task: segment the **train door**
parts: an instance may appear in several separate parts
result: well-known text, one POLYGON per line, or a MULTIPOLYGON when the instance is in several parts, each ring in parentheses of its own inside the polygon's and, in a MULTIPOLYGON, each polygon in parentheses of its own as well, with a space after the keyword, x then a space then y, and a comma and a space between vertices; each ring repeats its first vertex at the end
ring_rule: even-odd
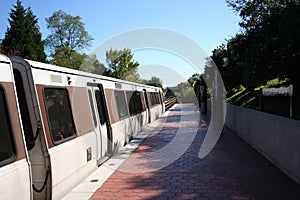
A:
POLYGON ((30 166, 28 161, 24 143, 20 120, 17 100, 15 95, 15 91, 13 81, 11 64, 8 58, 0 55, 0 66, 1 70, 0 77, 0 123, 1 121, 0 130, 0 191, 1 199, 31 199, 32 197, 30 166))
POLYGON ((151 123, 151 113, 149 103, 148 97, 146 89, 143 89, 144 93, 144 96, 146 107, 148 118, 148 123, 151 123))
POLYGON ((18 102, 20 109, 20 114, 22 119, 22 123, 28 155, 31 166, 32 175, 33 199, 51 199, 51 185, 50 160, 47 146, 46 141, 42 127, 42 122, 35 89, 32 76, 31 67, 27 62, 21 59, 15 57, 11 57, 16 87, 18 102))
POLYGON ((105 94, 103 88, 104 87, 100 84, 98 85, 90 86, 89 89, 89 96, 91 104, 94 121, 95 129, 97 140, 97 154, 98 164, 100 164, 104 162, 104 161, 108 159, 111 153, 111 131, 107 108, 106 105, 105 94))

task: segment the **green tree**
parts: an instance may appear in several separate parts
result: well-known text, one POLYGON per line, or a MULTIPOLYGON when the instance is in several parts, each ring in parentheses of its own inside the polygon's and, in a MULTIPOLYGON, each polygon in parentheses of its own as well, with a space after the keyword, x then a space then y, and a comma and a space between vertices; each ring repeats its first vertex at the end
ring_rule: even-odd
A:
POLYGON ((7 30, 5 34, 5 38, 3 39, 2 44, 3 52, 8 55, 13 55, 44 62, 46 61, 46 55, 44 51, 44 43, 42 40, 42 36, 40 32, 38 24, 38 20, 32 12, 30 8, 25 9, 22 4, 21 0, 18 0, 11 10, 8 21, 9 21, 10 26, 7 30))
POLYGON ((68 59, 72 59, 72 54, 79 54, 79 50, 80 51, 90 46, 93 39, 88 33, 85 29, 85 24, 81 20, 81 16, 73 16, 64 12, 64 11, 60 10, 55 12, 48 18, 46 18, 47 26, 51 33, 47 36, 46 41, 46 45, 49 49, 53 57, 55 58, 55 54, 59 53, 60 54, 64 54, 64 58, 68 59))
POLYGON ((63 48, 63 47, 56 50, 51 61, 52 64, 60 66, 78 70, 83 62, 84 60, 87 56, 86 54, 81 54, 78 52, 74 50, 73 51, 69 51, 69 49, 63 48), (66 53, 67 52, 69 53, 66 53))
POLYGON ((182 82, 180 83, 176 86, 175 87, 171 87, 167 88, 167 90, 171 90, 175 95, 175 96, 180 98, 187 97, 191 97, 195 96, 194 90, 191 86, 189 82, 182 82))
POLYGON ((149 80, 141 80, 141 83, 144 84, 153 86, 162 88, 163 87, 162 84, 162 80, 159 78, 154 76, 149 80))
POLYGON ((135 82, 139 82, 139 77, 137 71, 139 64, 138 62, 133 60, 133 54, 132 54, 130 49, 116 50, 114 50, 110 49, 110 50, 106 52, 106 60, 108 67, 104 74, 115 78, 122 78, 126 80, 130 79, 130 80, 135 82))
POLYGON ((1 40, 0 47, 0 53, 4 53, 3 50, 2 46, 2 42, 1 40))
POLYGON ((188 80, 188 82, 189 82, 192 87, 194 83, 197 79, 198 81, 200 77, 200 74, 196 73, 192 75, 188 80))
POLYGON ((257 78, 256 69, 256 65, 251 65, 250 59, 251 55, 247 55, 249 47, 252 47, 246 42, 246 36, 243 34, 237 34, 236 37, 232 38, 228 40, 227 44, 223 44, 217 48, 213 52, 212 58, 221 74, 226 90, 229 95, 232 93, 242 85, 246 87, 250 90, 255 88, 259 82, 259 75, 257 78), (229 60, 225 67, 224 63, 224 58, 229 60))
POLYGON ((245 86, 248 91, 252 92, 255 86, 266 85, 270 79, 284 80, 285 84, 293 84, 293 109, 296 114, 295 118, 299 118, 300 108, 297 103, 300 99, 300 73, 299 69, 300 63, 300 0, 295 0, 227 0, 228 5, 232 7, 235 12, 242 18, 240 25, 243 29, 243 33, 232 39, 227 43, 227 49, 224 54, 234 55, 233 60, 227 70, 235 70, 239 69, 240 73, 236 73, 232 81, 238 80, 241 85, 245 86))
POLYGON ((140 83, 140 79, 139 74, 134 70, 132 70, 126 73, 125 74, 122 78, 123 79, 127 81, 133 82, 140 83))
POLYGON ((85 58, 80 67, 79 70, 84 71, 101 75, 105 72, 106 68, 105 68, 104 64, 100 63, 96 56, 96 55, 92 54, 94 55, 89 55, 85 58))
POLYGON ((279 1, 271 0, 255 0, 251 1, 245 0, 227 0, 228 4, 241 16, 242 20, 240 24, 244 32, 229 40, 223 48, 219 48, 214 51, 213 58, 217 64, 225 82, 225 87, 230 89, 234 88, 240 84, 244 86, 250 91, 258 86, 266 84, 267 81, 276 78, 284 79, 289 78, 292 83, 296 84, 298 78, 300 74, 296 68, 299 64, 300 53, 300 42, 299 38, 300 30, 300 11, 299 2, 295 0, 285 0, 279 1), (224 56, 229 57, 230 63, 224 70, 222 67, 221 61, 224 56))
POLYGON ((239 25, 247 31, 258 28, 266 21, 273 16, 284 11, 286 8, 297 5, 300 2, 297 0, 250 0, 226 0, 227 4, 241 17, 242 20, 239 25))

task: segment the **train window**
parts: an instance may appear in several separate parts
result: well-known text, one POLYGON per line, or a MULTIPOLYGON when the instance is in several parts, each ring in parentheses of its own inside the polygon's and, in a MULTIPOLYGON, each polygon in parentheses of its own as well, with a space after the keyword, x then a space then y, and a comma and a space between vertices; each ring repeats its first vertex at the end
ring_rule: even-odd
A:
POLYGON ((160 104, 159 93, 157 93, 151 92, 150 95, 151 102, 153 106, 159 104, 160 104))
POLYGON ((155 105, 154 100, 154 98, 153 93, 150 93, 150 100, 153 107, 155 105))
POLYGON ((143 111, 141 99, 140 94, 138 91, 133 92, 129 91, 127 91, 126 94, 127 98, 127 102, 129 102, 129 109, 130 115, 134 115, 142 112, 143 111))
POLYGON ((142 103, 141 98, 141 96, 139 92, 137 91, 135 91, 133 96, 134 98, 134 102, 136 102, 135 106, 136 104, 136 108, 138 114, 139 113, 143 111, 142 103))
POLYGON ((162 95, 160 91, 159 90, 159 95, 158 93, 159 99, 159 100, 160 105, 163 101, 162 95))
POLYGON ((54 142, 54 143, 58 143, 74 137, 76 132, 71 110, 70 102, 67 90, 62 88, 45 88, 44 91, 45 101, 48 118, 48 121, 52 138, 54 142))
POLYGON ((105 111, 104 104, 103 100, 105 99, 101 98, 100 92, 101 91, 97 90, 95 91, 95 95, 97 103, 97 107, 99 115, 101 125, 104 125, 102 124, 106 123, 105 111))
POLYGON ((97 121, 94 108, 94 104, 92 96, 92 94, 91 90, 88 90, 88 94, 91 107, 92 115, 94 123, 95 128, 97 125, 97 121))
POLYGON ((14 149, 14 144, 12 134, 11 126, 8 113, 4 90, 1 86, 0 89, 0 119, 1 123, 0 130, 0 167, 6 164, 7 164, 13 160, 16 154, 15 147, 14 149))
POLYGON ((126 91, 125 94, 126 92, 126 97, 128 105, 129 110, 129 114, 132 115, 136 114, 136 110, 133 100, 134 102, 133 91, 126 91))
POLYGON ((35 143, 34 137, 33 133, 34 133, 31 122, 31 118, 29 112, 29 108, 27 102, 25 91, 25 85, 20 71, 16 69, 14 69, 14 74, 16 89, 17 91, 18 101, 20 109, 20 113, 22 118, 22 122, 25 138, 26 142, 26 146, 28 150, 30 150, 34 147, 35 143))
POLYGON ((127 105, 124 92, 122 91, 114 91, 116 101, 117 105, 117 107, 120 119, 121 119, 128 116, 128 112, 127 105))
POLYGON ((155 93, 155 98, 156 104, 160 104, 160 102, 159 93, 155 93))

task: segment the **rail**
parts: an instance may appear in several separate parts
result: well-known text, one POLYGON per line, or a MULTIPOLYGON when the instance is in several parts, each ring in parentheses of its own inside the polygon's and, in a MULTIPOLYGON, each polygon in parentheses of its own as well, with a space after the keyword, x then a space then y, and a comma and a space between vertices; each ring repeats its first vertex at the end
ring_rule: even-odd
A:
POLYGON ((178 102, 176 97, 168 97, 170 98, 166 98, 165 101, 165 110, 167 110, 171 108, 172 106, 178 102))

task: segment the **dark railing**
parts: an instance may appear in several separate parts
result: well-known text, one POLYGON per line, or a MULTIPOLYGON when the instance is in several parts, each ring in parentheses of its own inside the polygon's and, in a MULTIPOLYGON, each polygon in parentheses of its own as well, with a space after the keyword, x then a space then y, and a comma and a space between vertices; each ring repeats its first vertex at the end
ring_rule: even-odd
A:
POLYGON ((165 110, 167 110, 171 108, 172 106, 178 102, 176 97, 168 97, 170 98, 166 98, 165 101, 165 110))

